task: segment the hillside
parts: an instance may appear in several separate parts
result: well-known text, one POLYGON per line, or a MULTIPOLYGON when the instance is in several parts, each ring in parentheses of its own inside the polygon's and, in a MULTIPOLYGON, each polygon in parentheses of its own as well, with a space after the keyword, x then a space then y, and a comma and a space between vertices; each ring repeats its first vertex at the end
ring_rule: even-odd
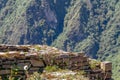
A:
POLYGON ((101 60, 107 60, 112 61, 113 65, 113 76, 115 80, 119 80, 120 76, 120 65, 119 61, 120 59, 120 22, 120 9, 119 11, 120 5, 120 0, 83 0, 32 0, 0 0, 0 43, 5 44, 46 44, 52 46, 54 46, 60 49, 62 49, 66 51, 75 51, 73 52, 84 51, 88 56, 101 60))

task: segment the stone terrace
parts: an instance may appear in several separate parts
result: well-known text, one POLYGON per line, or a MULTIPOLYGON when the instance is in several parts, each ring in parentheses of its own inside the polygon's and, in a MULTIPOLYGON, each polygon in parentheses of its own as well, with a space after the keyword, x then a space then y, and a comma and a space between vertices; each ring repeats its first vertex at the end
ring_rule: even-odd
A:
POLYGON ((102 80, 111 80, 112 72, 111 73, 112 68, 112 64, 109 62, 100 62, 102 63, 95 66, 98 68, 93 69, 90 67, 90 63, 89 62, 93 59, 90 59, 87 57, 82 53, 78 53, 66 52, 58 49, 54 47, 50 47, 45 45, 0 45, 0 76, 4 76, 9 75, 11 74, 11 70, 17 69, 17 74, 15 74, 16 78, 18 76, 23 77, 24 80, 25 78, 25 66, 27 66, 27 70, 29 74, 33 74, 33 72, 43 72, 44 68, 47 66, 57 65, 58 66, 63 69, 67 69, 75 71, 79 70, 83 70, 87 73, 86 76, 89 77, 89 80, 97 80, 98 78, 102 80))

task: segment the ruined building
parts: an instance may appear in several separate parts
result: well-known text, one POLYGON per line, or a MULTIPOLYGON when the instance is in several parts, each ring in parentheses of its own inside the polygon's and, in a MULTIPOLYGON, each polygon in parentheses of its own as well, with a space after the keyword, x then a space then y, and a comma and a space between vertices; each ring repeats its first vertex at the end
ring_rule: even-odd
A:
POLYGON ((94 60, 87 57, 82 53, 78 53, 66 52, 53 47, 51 47, 44 45, 10 45, 0 45, 0 75, 3 80, 5 76, 7 76, 11 75, 11 71, 13 70, 18 73, 12 76, 19 77, 21 77, 25 80, 26 76, 26 69, 28 72, 28 74, 33 74, 33 72, 43 72, 43 71, 46 66, 50 66, 54 65, 58 66, 62 69, 68 69, 74 71, 84 70, 87 73, 83 76, 85 76, 89 78, 89 80, 111 80, 112 72, 112 63, 107 61, 105 62, 101 62, 92 64, 90 63, 95 61, 94 60))

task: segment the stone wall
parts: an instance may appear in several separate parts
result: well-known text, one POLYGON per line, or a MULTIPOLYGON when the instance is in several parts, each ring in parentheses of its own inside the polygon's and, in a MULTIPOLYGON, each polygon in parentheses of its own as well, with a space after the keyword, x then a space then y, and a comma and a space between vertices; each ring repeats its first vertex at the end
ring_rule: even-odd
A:
POLYGON ((63 69, 78 70, 84 70, 86 72, 86 76, 89 77, 90 80, 97 80, 97 78, 101 79, 102 80, 111 80, 112 72, 112 64, 109 62, 101 62, 101 64, 100 65, 96 65, 97 68, 95 69, 91 69, 89 61, 92 59, 90 59, 83 54, 84 53, 79 53, 65 52, 61 50, 58 50, 57 48, 45 46, 46 45, 40 46, 42 45, 32 45, 34 46, 28 45, 24 45, 20 46, 16 45, 15 46, 7 45, 0 45, 0 76, 5 77, 3 76, 14 74, 16 75, 14 76, 18 76, 23 77, 24 80, 25 78, 24 74, 25 76, 26 71, 25 67, 27 66, 27 68, 28 74, 32 74, 32 73, 37 71, 38 72, 42 72, 46 66, 49 66, 56 65, 63 69))

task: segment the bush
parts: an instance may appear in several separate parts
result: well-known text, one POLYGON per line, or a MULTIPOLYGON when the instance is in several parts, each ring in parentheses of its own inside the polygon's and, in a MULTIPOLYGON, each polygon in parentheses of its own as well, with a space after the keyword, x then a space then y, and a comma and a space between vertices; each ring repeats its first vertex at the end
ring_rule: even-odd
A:
POLYGON ((59 70, 61 69, 57 66, 56 65, 52 66, 47 66, 45 69, 46 72, 54 72, 59 70))

